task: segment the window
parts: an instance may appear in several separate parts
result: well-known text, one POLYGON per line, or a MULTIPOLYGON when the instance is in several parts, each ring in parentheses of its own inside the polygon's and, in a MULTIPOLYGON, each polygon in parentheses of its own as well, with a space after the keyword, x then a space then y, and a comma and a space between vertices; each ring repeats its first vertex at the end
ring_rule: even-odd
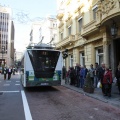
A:
POLYGON ((68 28, 68 35, 71 35, 71 24, 68 28))
POLYGON ((81 16, 78 20, 78 31, 81 32, 82 26, 82 18, 81 16))
POLYGON ((81 52, 80 55, 80 65, 85 65, 85 57, 84 52, 81 52))
POLYGON ((96 13, 98 8, 96 4, 92 9, 93 11, 93 19, 96 20, 96 13))
POLYGON ((62 41, 63 39, 63 33, 60 33, 60 37, 62 41))
POLYGON ((97 48, 96 51, 96 63, 97 61, 100 66, 103 61, 103 48, 101 47, 99 48, 97 48))
POLYGON ((47 78, 52 78, 53 75, 56 67, 57 63, 60 53, 59 51, 55 51, 39 50, 28 50, 28 54, 30 58, 30 60, 32 64, 35 74, 35 76, 39 78, 40 77, 45 78, 49 77, 47 78))
POLYGON ((73 67, 73 55, 68 56, 70 57, 70 67, 73 67))

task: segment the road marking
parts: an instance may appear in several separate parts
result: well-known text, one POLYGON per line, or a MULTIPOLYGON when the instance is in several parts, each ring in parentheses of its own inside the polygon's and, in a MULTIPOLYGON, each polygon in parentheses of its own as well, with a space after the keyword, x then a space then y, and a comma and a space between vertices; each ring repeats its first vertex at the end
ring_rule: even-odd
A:
POLYGON ((7 93, 16 93, 21 91, 0 91, 0 92, 7 93))
POLYGON ((93 116, 89 116, 90 119, 93 119, 93 116))
POLYGON ((17 85, 21 85, 19 84, 14 84, 17 85))
POLYGON ((29 107, 26 96, 24 91, 22 89, 21 93, 23 102, 23 104, 25 115, 26 120, 32 120, 32 118, 29 107))
POLYGON ((5 81, 8 82, 12 82, 10 81, 5 81))
POLYGON ((94 108, 94 110, 98 110, 98 108, 94 108))
POLYGON ((21 81, 17 81, 15 82, 19 82, 21 81))
POLYGON ((5 84, 2 86, 9 86, 11 84, 5 84))

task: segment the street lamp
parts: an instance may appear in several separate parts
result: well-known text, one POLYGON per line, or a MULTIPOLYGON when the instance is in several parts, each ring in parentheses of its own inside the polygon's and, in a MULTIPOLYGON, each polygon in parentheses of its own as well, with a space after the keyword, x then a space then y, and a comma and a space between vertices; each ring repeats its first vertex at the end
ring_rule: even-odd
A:
POLYGON ((3 55, 5 51, 5 47, 3 45, 2 48, 2 75, 3 73, 4 69, 3 71, 4 67, 4 64, 3 55))
POLYGON ((111 28, 111 33, 112 37, 116 37, 118 32, 118 28, 115 21, 113 19, 113 22, 111 28))

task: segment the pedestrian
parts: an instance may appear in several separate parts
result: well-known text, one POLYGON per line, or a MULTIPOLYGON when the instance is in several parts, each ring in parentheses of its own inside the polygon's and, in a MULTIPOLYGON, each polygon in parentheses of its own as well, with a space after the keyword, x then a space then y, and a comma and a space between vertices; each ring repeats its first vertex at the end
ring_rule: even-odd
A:
POLYGON ((14 76, 15 74, 15 67, 13 67, 12 72, 14 76))
POLYGON ((111 92, 112 78, 112 74, 108 67, 105 67, 105 70, 103 78, 103 83, 102 81, 104 88, 104 95, 110 97, 111 97, 111 92))
POLYGON ((100 67, 99 66, 97 62, 95 63, 94 74, 94 86, 96 89, 98 82, 99 70, 100 67))
POLYGON ((84 66, 81 66, 80 75, 80 87, 83 88, 85 76, 85 71, 84 66))
POLYGON ((76 87, 80 87, 80 67, 78 63, 76 63, 75 70, 75 77, 76 77, 75 81, 76 87))
POLYGON ((64 80, 66 76, 66 70, 65 66, 63 66, 62 71, 62 76, 64 80))
POLYGON ((94 87, 94 70, 96 69, 93 68, 93 64, 91 64, 90 67, 89 71, 88 69, 92 83, 91 83, 94 87))
POLYGON ((5 68, 4 66, 3 72, 4 76, 4 80, 6 80, 7 70, 6 66, 5 68))
POLYGON ((65 84, 69 84, 70 76, 70 71, 71 71, 69 66, 68 72, 67 70, 66 75, 65 84))
POLYGON ((99 69, 98 79, 100 79, 97 81, 100 81, 102 85, 102 92, 104 96, 105 94, 105 89, 103 84, 103 80, 105 69, 105 63, 101 63, 101 67, 99 69))
POLYGON ((70 72, 70 85, 75 85, 75 72, 74 67, 71 67, 70 72))
POLYGON ((85 79, 88 72, 88 68, 87 70, 86 65, 84 65, 85 75, 84 77, 85 79))
POLYGON ((118 90, 120 95, 120 66, 119 64, 116 70, 115 75, 117 80, 118 90))
POLYGON ((11 77, 12 71, 12 68, 10 66, 7 71, 8 75, 8 81, 11 77))

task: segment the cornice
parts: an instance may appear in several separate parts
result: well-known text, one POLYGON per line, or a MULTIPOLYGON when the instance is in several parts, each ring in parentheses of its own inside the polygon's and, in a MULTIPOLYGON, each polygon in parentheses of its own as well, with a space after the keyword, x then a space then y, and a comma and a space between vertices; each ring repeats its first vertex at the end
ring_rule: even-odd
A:
POLYGON ((106 14, 108 14, 112 9, 116 7, 116 5, 117 1, 113 0, 104 0, 101 4, 101 10, 103 15, 106 14))
POLYGON ((84 6, 83 2, 82 4, 78 5, 77 9, 73 12, 76 13, 81 10, 84 6))

